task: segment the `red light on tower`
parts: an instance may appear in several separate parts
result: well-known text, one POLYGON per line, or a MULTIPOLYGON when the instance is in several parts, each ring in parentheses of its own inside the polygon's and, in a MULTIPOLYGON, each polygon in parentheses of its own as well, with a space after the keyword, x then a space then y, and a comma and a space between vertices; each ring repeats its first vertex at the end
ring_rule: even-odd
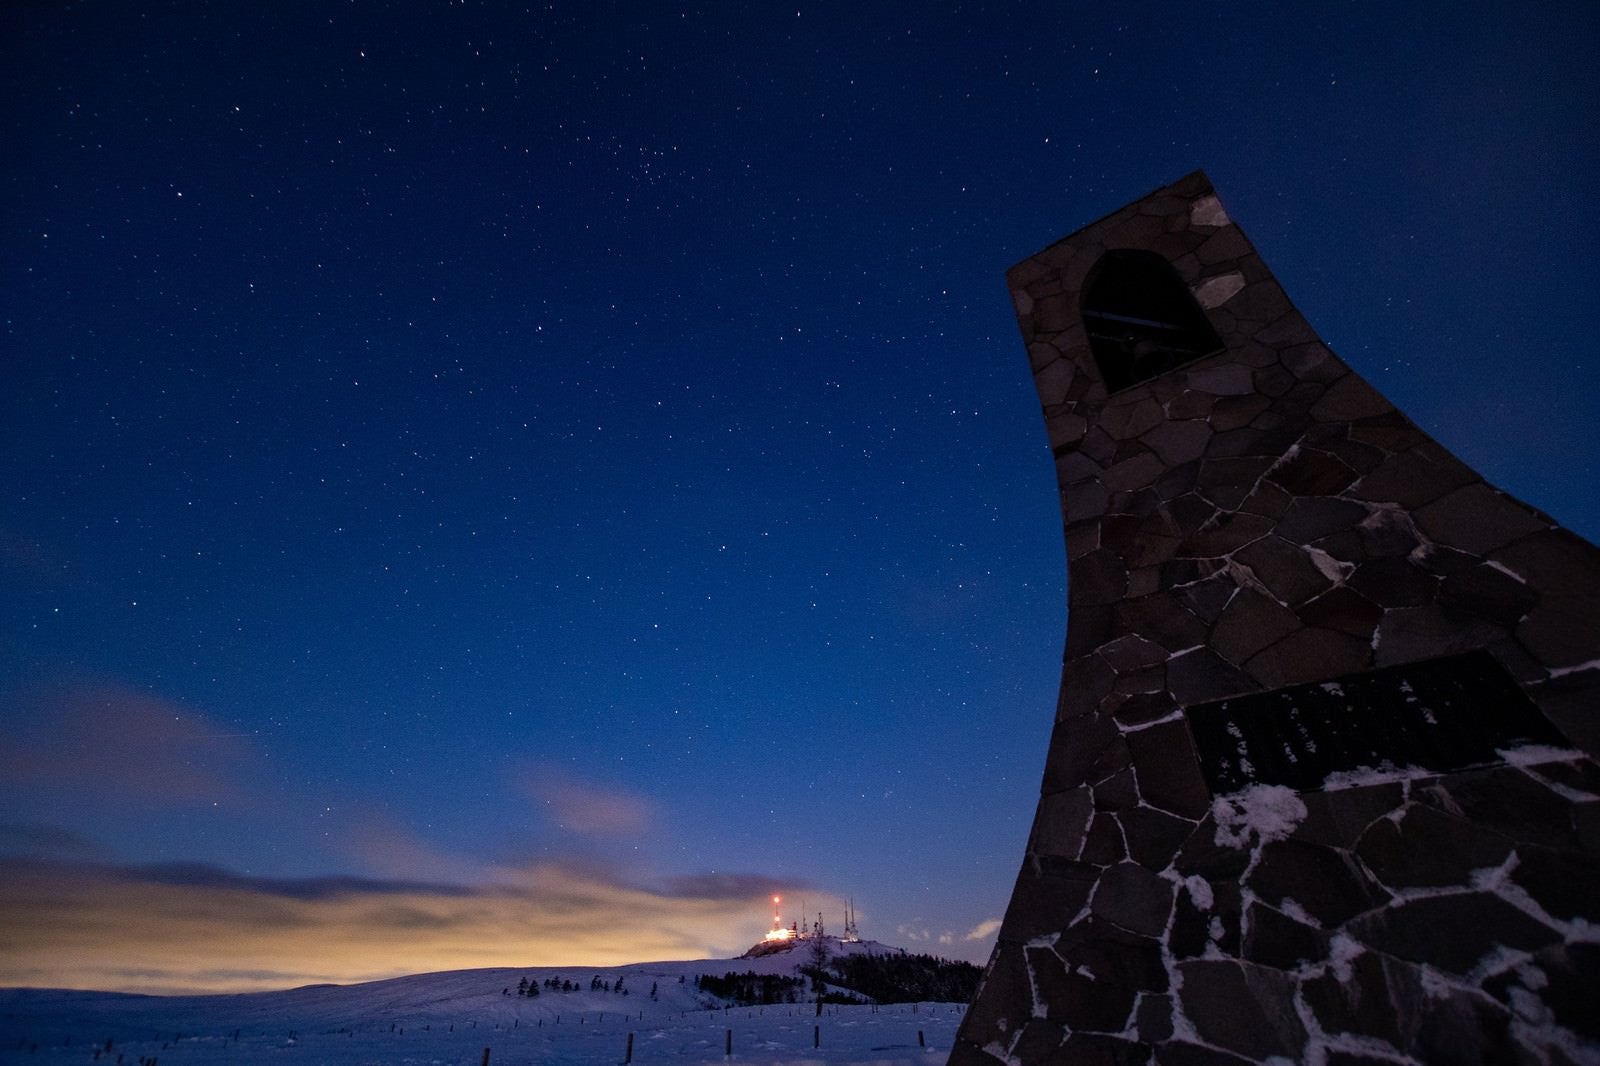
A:
POLYGON ((775 894, 772 898, 773 906, 773 928, 763 937, 767 941, 775 941, 792 939, 792 932, 782 926, 780 908, 781 896, 775 894))

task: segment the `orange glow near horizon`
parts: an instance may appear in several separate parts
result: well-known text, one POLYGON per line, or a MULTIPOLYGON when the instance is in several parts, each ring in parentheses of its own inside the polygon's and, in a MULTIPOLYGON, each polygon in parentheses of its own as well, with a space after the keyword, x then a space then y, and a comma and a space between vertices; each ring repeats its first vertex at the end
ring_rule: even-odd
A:
POLYGON ((350 983, 424 972, 485 967, 610 966, 657 960, 732 957, 760 935, 749 909, 759 894, 735 885, 695 885, 657 892, 581 870, 546 865, 503 871, 494 885, 458 886, 350 881, 306 889, 228 877, 190 882, 128 870, 0 860, 0 921, 6 925, 6 943, 0 946, 0 986, 74 988, 165 994, 260 991, 320 983, 350 983))

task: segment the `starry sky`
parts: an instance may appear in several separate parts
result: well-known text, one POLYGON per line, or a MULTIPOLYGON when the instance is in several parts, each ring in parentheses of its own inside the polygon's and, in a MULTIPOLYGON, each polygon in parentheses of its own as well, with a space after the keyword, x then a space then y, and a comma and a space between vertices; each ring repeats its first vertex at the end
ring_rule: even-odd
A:
POLYGON ((1600 354, 1597 350, 1600 9, 1591 3, 1197 3, 329 3, 6 4, 0 18, 0 925, 0 983, 150 990, 262 988, 468 966, 606 963, 738 953, 768 926, 770 892, 837 927, 853 898, 863 936, 957 958, 986 959, 1026 842, 1058 686, 1067 581, 1051 458, 1001 275, 1012 262, 1190 170, 1202 167, 1302 311, 1344 359, 1489 480, 1592 539, 1600 535, 1600 354))

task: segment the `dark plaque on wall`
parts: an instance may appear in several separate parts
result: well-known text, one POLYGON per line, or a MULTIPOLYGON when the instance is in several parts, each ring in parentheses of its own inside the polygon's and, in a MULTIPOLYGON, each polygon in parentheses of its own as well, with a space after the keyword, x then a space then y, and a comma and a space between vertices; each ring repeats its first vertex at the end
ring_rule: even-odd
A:
POLYGON ((1284 785, 1299 791, 1319 790, 1332 774, 1413 767, 1442 773, 1504 762, 1503 751, 1534 744, 1569 750, 1571 745, 1489 653, 1481 650, 1193 706, 1186 711, 1207 782, 1215 794, 1226 794, 1254 784, 1284 785))

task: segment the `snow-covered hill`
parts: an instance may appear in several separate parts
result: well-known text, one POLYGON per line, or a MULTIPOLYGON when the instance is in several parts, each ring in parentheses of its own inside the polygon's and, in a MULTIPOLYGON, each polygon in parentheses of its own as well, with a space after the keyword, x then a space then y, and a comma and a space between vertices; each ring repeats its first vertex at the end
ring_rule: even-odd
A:
MULTIPOLYGON (((622 1064, 631 1034, 633 1063, 723 1063, 730 1030, 735 1063, 943 1063, 964 1007, 953 1004, 826 1006, 820 1019, 813 1003, 724 1008, 695 988, 695 976, 728 972, 788 975, 807 959, 802 949, 753 959, 713 959, 603 967, 496 968, 415 975, 348 986, 321 985, 282 991, 231 995, 159 997, 80 991, 20 989, 0 990, 0 1063, 88 1063, 171 1066, 205 1063, 351 1066, 393 1063, 480 1065, 487 1047, 492 1066, 532 1063, 622 1064), (535 999, 515 995, 519 980, 541 985, 550 978, 575 984, 576 992, 545 991, 535 999), (614 990, 590 989, 596 978, 614 990)), ((896 952, 878 943, 832 943, 835 954, 896 952)))

